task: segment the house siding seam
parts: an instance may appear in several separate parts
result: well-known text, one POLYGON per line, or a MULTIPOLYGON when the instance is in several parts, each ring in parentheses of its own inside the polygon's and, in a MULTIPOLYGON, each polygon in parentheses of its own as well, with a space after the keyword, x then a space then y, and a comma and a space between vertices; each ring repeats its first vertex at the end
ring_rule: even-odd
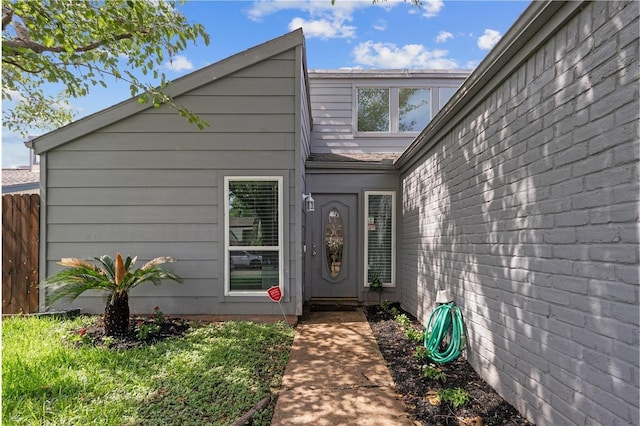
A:
POLYGON ((399 267, 403 306, 424 322, 434 305, 437 289, 450 289, 464 314, 468 335, 467 357, 476 370, 510 403, 537 425, 639 424, 639 284, 638 222, 639 199, 638 2, 588 2, 562 26, 440 140, 427 150, 401 175, 402 197, 399 267))

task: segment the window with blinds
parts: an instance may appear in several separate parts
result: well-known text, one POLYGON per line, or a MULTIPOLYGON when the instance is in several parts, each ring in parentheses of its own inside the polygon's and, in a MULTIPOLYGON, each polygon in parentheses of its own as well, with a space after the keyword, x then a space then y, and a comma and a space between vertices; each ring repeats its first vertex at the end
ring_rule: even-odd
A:
POLYGON ((225 283, 226 293, 240 293, 252 295, 263 295, 265 290, 281 283, 282 259, 282 177, 225 177, 225 225, 226 231, 225 246, 226 278, 225 283))
POLYGON ((367 191, 365 195, 365 248, 366 270, 367 282, 367 287, 373 276, 378 275, 385 286, 395 286, 395 191, 367 191))

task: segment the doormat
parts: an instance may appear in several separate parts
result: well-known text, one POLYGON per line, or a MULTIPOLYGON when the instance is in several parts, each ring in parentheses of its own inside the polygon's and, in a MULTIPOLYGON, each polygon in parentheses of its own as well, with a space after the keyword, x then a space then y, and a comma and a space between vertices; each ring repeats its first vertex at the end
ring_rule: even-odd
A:
POLYGON ((320 304, 315 303, 309 305, 309 310, 312 312, 316 312, 339 311, 354 311, 360 307, 353 304, 341 304, 335 303, 328 304, 324 303, 320 304))

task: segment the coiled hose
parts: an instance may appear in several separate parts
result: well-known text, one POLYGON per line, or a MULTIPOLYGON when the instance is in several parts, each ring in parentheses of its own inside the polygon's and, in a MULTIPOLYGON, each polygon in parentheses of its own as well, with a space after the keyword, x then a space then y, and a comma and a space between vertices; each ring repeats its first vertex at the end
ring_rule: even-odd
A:
POLYGON ((430 316, 427 325, 424 341, 424 345, 430 358, 434 361, 440 363, 446 363, 455 360, 460 354, 463 345, 464 333, 464 324, 460 310, 453 302, 437 306, 430 316), (449 343, 445 349, 440 350, 441 345, 447 335, 451 336, 449 343))

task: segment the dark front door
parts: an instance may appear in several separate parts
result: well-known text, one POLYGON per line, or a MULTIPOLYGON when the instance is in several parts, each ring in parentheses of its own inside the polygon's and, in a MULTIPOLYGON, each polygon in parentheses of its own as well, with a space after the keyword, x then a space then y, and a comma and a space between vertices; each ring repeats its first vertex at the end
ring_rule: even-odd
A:
POLYGON ((314 195, 315 201, 315 211, 310 213, 312 233, 311 248, 311 293, 313 298, 357 298, 358 281, 357 256, 357 194, 323 195, 314 195))

